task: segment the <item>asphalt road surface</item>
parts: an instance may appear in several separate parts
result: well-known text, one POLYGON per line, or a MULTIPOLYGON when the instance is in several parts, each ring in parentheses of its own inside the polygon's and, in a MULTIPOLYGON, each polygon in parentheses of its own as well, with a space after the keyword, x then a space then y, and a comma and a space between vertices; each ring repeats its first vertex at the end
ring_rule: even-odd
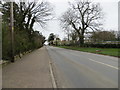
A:
POLYGON ((100 55, 89 53, 72 50, 71 50, 60 48, 49 46, 46 47, 51 58, 51 61, 53 65, 54 69, 53 69, 55 77, 55 78, 57 81, 57 83, 58 87, 67 88, 118 88, 118 58, 109 56, 100 55))

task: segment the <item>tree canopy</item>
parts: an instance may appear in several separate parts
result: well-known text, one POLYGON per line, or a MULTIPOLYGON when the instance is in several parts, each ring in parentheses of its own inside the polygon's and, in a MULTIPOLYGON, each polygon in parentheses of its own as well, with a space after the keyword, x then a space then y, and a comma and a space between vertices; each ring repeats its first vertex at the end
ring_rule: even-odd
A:
POLYGON ((79 39, 79 41, 80 45, 84 44, 84 33, 88 31, 89 30, 95 31, 96 30, 100 30, 100 28, 102 24, 101 25, 100 21, 103 17, 102 9, 101 8, 99 3, 95 3, 91 2, 88 0, 77 0, 73 3, 69 3, 69 5, 70 5, 68 10, 60 17, 61 25, 64 30, 66 30, 70 28, 74 28, 72 29, 75 30, 77 32, 79 39))
POLYGON ((49 45, 50 44, 54 45, 53 44, 53 40, 54 42, 55 37, 54 33, 51 33, 48 38, 49 45))

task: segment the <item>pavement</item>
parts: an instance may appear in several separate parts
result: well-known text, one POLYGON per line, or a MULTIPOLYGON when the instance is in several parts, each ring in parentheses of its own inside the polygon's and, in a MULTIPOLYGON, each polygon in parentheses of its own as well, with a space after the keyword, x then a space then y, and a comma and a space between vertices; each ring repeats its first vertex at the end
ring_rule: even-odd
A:
POLYGON ((51 76, 50 72, 49 61, 50 59, 45 47, 43 47, 30 53, 24 56, 19 60, 18 60, 14 63, 6 65, 8 66, 3 67, 2 72, 2 88, 53 88, 51 76))
POLYGON ((56 47, 48 46, 46 47, 50 56, 52 61, 51 61, 54 67, 55 79, 57 80, 57 84, 59 88, 118 88, 118 58, 109 56, 93 54, 94 53, 90 53, 78 51, 65 49, 56 47))

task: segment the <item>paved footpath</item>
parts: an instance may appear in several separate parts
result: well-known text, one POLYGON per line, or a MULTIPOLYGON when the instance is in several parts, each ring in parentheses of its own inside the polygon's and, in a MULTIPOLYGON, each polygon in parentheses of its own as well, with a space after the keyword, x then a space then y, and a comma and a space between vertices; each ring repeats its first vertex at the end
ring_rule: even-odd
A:
POLYGON ((46 47, 43 47, 30 53, 24 56, 19 60, 18 60, 14 63, 8 65, 3 68, 2 75, 3 82, 2 83, 2 87, 5 88, 52 88, 52 82, 50 73, 49 62, 49 56, 45 48, 46 47))

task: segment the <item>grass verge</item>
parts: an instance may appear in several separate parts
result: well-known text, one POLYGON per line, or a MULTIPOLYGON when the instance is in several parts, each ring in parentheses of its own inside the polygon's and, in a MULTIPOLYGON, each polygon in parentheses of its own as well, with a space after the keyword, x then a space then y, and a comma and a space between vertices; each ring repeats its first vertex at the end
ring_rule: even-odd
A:
POLYGON ((112 56, 119 57, 120 59, 120 54, 119 53, 120 49, 118 48, 92 48, 80 47, 66 46, 58 46, 56 47, 64 48, 68 49, 81 51, 86 52, 94 53, 99 54, 112 56))

